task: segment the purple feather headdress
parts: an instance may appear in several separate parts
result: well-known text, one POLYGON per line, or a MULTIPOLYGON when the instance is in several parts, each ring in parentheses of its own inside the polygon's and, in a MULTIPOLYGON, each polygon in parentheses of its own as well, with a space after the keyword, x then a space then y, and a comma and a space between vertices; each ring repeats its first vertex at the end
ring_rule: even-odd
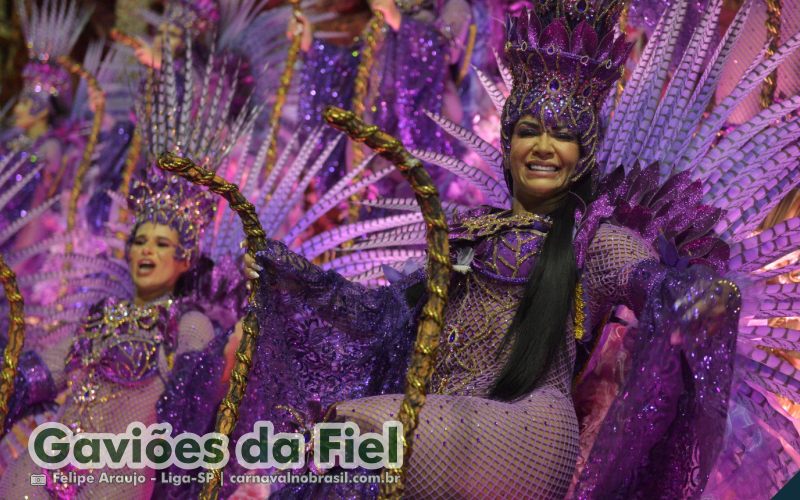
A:
MULTIPOLYGON (((129 202, 136 214, 136 224, 151 222, 170 226, 179 233, 180 247, 177 257, 192 260, 200 255, 199 243, 204 227, 213 219, 217 201, 211 193, 171 174, 165 174, 154 166, 162 153, 169 152, 188 158, 201 167, 214 171, 223 164, 239 139, 249 133, 263 106, 246 106, 234 116, 231 112, 231 104, 236 92, 236 79, 231 83, 224 76, 225 65, 215 63, 218 54, 212 54, 202 69, 202 80, 195 79, 193 66, 188 62, 175 62, 172 45, 165 43, 161 70, 152 75, 152 80, 136 103, 137 124, 150 166, 147 181, 137 181, 132 187, 129 202)), ((186 37, 186 61, 193 61, 191 37, 186 37)))
POLYGON ((29 14, 23 1, 17 1, 17 7, 29 54, 29 61, 23 71, 24 87, 21 95, 32 100, 31 113, 37 113, 49 105, 50 96, 67 101, 71 99, 71 75, 56 63, 58 56, 69 55, 91 13, 91 9, 79 8, 76 1, 60 0, 45 0, 40 7, 32 1, 29 14))
POLYGON ((517 15, 507 17, 505 50, 513 76, 513 87, 502 113, 502 140, 504 155, 508 156, 514 125, 523 116, 529 114, 539 119, 548 127, 565 127, 577 133, 582 149, 582 158, 573 175, 574 181, 594 166, 599 133, 598 115, 601 106, 610 89, 619 78, 630 47, 622 36, 617 35, 615 28, 623 2, 619 0, 541 0, 532 11, 524 9, 517 15))
POLYGON ((138 225, 149 222, 169 226, 177 232, 179 237, 179 244, 175 255, 176 259, 193 261, 200 255, 199 242, 206 224, 213 219, 216 208, 216 201, 211 193, 197 188, 177 176, 156 175, 145 181, 136 181, 130 191, 129 204, 135 212, 135 224, 138 225))

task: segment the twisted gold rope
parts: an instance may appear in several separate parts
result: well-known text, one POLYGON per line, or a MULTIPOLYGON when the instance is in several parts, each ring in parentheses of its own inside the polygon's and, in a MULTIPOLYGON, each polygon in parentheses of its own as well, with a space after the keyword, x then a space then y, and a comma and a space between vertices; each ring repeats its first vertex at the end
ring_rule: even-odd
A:
MULTIPOLYGON (((92 128, 85 147, 81 161, 77 169, 70 197, 67 215, 67 223, 66 232, 68 233, 74 228, 78 202, 86 174, 91 164, 93 154, 97 145, 105 108, 105 96, 96 78, 86 70, 78 63, 66 56, 57 57, 57 62, 72 74, 76 75, 86 80, 90 96, 100 96, 94 111, 92 128)), ((73 251, 73 242, 67 241, 64 252, 68 255, 73 251)))
MULTIPOLYGON (((627 22, 630 4, 630 1, 624 3, 624 5, 619 17, 619 28, 622 36, 626 37, 627 22)), ((620 77, 617 82, 616 91, 616 102, 618 103, 623 93, 625 86, 625 66, 623 63, 620 70, 620 77)))
POLYGON ((24 302, 18 287, 15 274, 0 255, 0 281, 3 285, 10 312, 8 336, 8 341, 3 354, 3 366, 0 375, 0 435, 4 434, 4 424, 9 411, 9 403, 14 391, 14 381, 17 373, 19 357, 24 343, 24 302))
MULTIPOLYGON (((780 0, 766 0, 767 14, 767 18, 765 24, 768 41, 768 45, 766 53, 767 58, 773 57, 778 48, 780 39, 782 8, 780 0)), ((778 76, 776 68, 772 73, 765 78, 762 84, 760 95, 760 104, 763 109, 768 108, 774 101, 778 76)))
MULTIPOLYGON (((364 42, 361 51, 361 56, 354 83, 354 89, 351 108, 356 117, 360 119, 364 117, 371 73, 373 68, 376 48, 382 40, 382 32, 384 25, 384 19, 381 12, 375 12, 364 32, 364 42)), ((360 144, 354 143, 352 151, 351 165, 354 167, 358 165, 363 161, 364 157, 360 144)))
MULTIPOLYGON (((285 66, 282 73, 279 86, 276 93, 276 98, 270 119, 269 132, 269 144, 263 174, 266 178, 274 166, 277 155, 277 138, 279 130, 279 122, 293 76, 295 66, 300 49, 301 37, 299 34, 295 33, 288 51, 285 66)), ((299 0, 289 0, 292 6, 293 14, 295 18, 301 13, 299 6, 299 0)))
POLYGON ((109 33, 112 40, 135 50, 143 46, 142 42, 134 37, 129 35, 121 29, 116 28, 112 28, 109 33))
POLYGON ((355 141, 362 142, 396 165, 413 189, 427 227, 428 263, 429 279, 427 283, 428 299, 422 311, 410 365, 406 375, 405 395, 397 418, 403 425, 403 452, 404 464, 402 468, 382 471, 383 481, 381 485, 380 498, 400 499, 403 495, 405 470, 413 447, 413 433, 418 423, 419 412, 426 401, 425 389, 431 378, 443 323, 443 313, 447 298, 451 265, 449 258, 448 228, 436 188, 419 160, 413 157, 403 146, 401 142, 373 125, 366 125, 355 113, 334 107, 329 107, 324 114, 325 119, 335 127, 345 132, 355 141), (388 475, 395 475, 397 480, 390 483, 386 479, 388 475))
MULTIPOLYGON (((142 143, 141 136, 137 128, 135 128, 132 136, 123 170, 123 175, 119 192, 122 197, 127 200, 134 171, 140 156, 142 143)), ((127 223, 129 215, 129 210, 124 206, 120 207, 118 221, 121 225, 127 223)), ((126 233, 122 231, 117 231, 114 236, 122 241, 126 241, 127 237, 126 233)), ((119 258, 123 257, 118 251, 117 254, 119 258)))
MULTIPOLYGON (((240 192, 236 185, 226 181, 212 172, 198 166, 188 159, 179 157, 170 153, 165 153, 158 159, 158 166, 166 171, 174 173, 194 183, 207 187, 227 200, 230 206, 240 217, 246 237, 248 254, 254 256, 256 252, 265 248, 266 244, 265 234, 260 224, 254 207, 240 192)), ((246 390, 248 377, 252 363, 252 359, 259 328, 253 307, 243 319, 243 335, 237 351, 228 392, 218 408, 215 431, 229 437, 238 419, 239 406, 246 390)), ((214 469, 210 480, 204 484, 200 499, 217 499, 222 478, 222 469, 214 469)), ((257 280, 250 280, 251 290, 248 301, 251 306, 256 304, 257 280)))

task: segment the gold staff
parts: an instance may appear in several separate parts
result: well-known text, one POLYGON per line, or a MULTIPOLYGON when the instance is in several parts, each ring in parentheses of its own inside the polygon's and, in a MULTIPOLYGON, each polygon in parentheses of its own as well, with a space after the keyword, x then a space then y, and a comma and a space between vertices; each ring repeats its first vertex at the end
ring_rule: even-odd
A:
POLYGON ((110 31, 110 35, 111 39, 121 44, 129 47, 135 50, 143 46, 142 42, 138 39, 134 37, 129 35, 123 31, 117 28, 112 28, 110 31))
MULTIPOLYGON (((398 417, 404 426, 404 456, 411 456, 413 432, 418 420, 418 413, 425 401, 425 387, 432 375, 434 358, 443 324, 443 313, 446 300, 450 269, 447 226, 436 189, 421 163, 407 152, 399 141, 373 126, 368 126, 351 112, 336 108, 329 108, 325 113, 325 118, 336 127, 344 130, 355 140, 364 142, 396 165, 411 184, 419 201, 427 227, 429 279, 427 287, 429 299, 422 311, 412 359, 406 378, 406 394, 398 417)), ((210 189, 224 197, 241 218, 247 238, 247 251, 252 255, 265 247, 265 235, 258 221, 253 205, 242 196, 236 185, 229 183, 212 172, 202 169, 189 160, 165 152, 158 160, 159 167, 210 189)), ((244 319, 242 340, 238 349, 228 392, 218 411, 216 431, 229 436, 238 418, 238 407, 244 395, 259 327, 252 311, 244 319)), ((217 499, 221 478, 221 471, 217 469, 205 485, 200 499, 217 499)), ((389 470, 383 474, 398 474, 398 480, 381 491, 383 497, 398 498, 403 492, 402 470, 389 470)), ((250 304, 254 306, 256 282, 251 280, 250 304)))
MULTIPOLYGON (((625 2, 619 17, 619 25, 620 33, 625 36, 627 28, 627 22, 630 4, 630 1, 625 2)), ((617 82, 615 99, 618 104, 625 87, 625 81, 626 77, 625 72, 625 66, 622 64, 620 71, 620 77, 617 82)))
POLYGON ((19 357, 24 343, 24 303, 17 284, 15 274, 0 255, 0 281, 3 285, 8 303, 10 312, 8 336, 8 341, 3 354, 3 367, 0 373, 0 435, 4 434, 4 423, 9 411, 9 403, 14 391, 14 381, 17 373, 19 357))
POLYGON ((451 268, 449 257, 448 229, 437 191, 421 162, 406 151, 401 142, 373 125, 367 125, 352 112, 330 106, 324 113, 325 119, 332 125, 348 134, 353 140, 364 143, 396 166, 411 185, 421 209, 427 228, 426 236, 428 247, 427 261, 429 279, 427 283, 428 300, 422 311, 410 365, 406 375, 405 394, 398 417, 403 426, 404 467, 382 471, 382 476, 395 475, 397 480, 390 483, 385 479, 381 485, 380 498, 398 499, 402 497, 406 464, 412 452, 413 434, 418 422, 418 415, 426 400, 425 391, 433 372, 435 357, 443 325, 443 313, 446 302, 451 268))
MULTIPOLYGON (((244 198, 237 186, 226 181, 212 172, 196 165, 190 160, 166 152, 158 159, 158 167, 181 176, 194 183, 207 187, 227 200, 230 206, 240 217, 246 237, 248 254, 254 256, 256 252, 265 248, 266 244, 265 234, 259 222, 254 206, 244 198)), ((248 376, 252 363, 252 358, 259 329, 254 310, 253 307, 243 320, 243 335, 236 354, 236 359, 231 375, 229 389, 218 410, 216 422, 216 431, 229 437, 238 419, 238 409, 246 389, 248 376)), ((213 469, 211 479, 204 485, 200 499, 214 499, 218 498, 222 475, 221 469, 213 469)), ((257 280, 250 280, 250 294, 247 300, 251 306, 256 304, 257 280)))
MULTIPOLYGON (((269 144, 266 158, 264 176, 268 176, 275 163, 277 152, 277 138, 279 127, 279 122, 286 99, 287 93, 292 80, 294 69, 300 48, 301 40, 300 34, 296 32, 293 37, 287 55, 286 63, 280 78, 280 84, 277 90, 275 103, 273 107, 270 119, 269 134, 269 144)), ((293 12, 292 15, 297 20, 301 14, 299 3, 300 0, 290 0, 293 12)), ((299 20, 297 25, 300 26, 299 20)))
MULTIPOLYGON (((768 45, 765 57, 769 58, 773 56, 777 50, 780 41, 781 19, 781 4, 780 0, 766 0, 767 16, 765 23, 768 41, 768 45)), ((776 69, 765 78, 761 87, 760 102, 762 109, 768 108, 774 101, 778 78, 777 69, 776 69)))
MULTIPOLYGON (((71 73, 86 80, 90 97, 97 96, 95 103, 93 122, 91 131, 84 149, 82 158, 76 173, 70 197, 67 215, 67 223, 66 232, 68 233, 74 228, 78 202, 84 179, 92 162, 92 156, 97 145, 105 108, 105 97, 96 78, 87 71, 78 63, 66 56, 59 56, 57 62, 71 73)), ((71 254, 73 250, 72 242, 68 241, 65 247, 65 254, 71 254)))
MULTIPOLYGON (((374 64, 375 50, 382 40, 384 21, 382 12, 375 12, 372 18, 364 31, 363 38, 363 46, 361 52, 361 56, 354 83, 353 97, 351 103, 351 108, 356 117, 360 119, 364 117, 365 110, 371 72, 374 64)), ((364 156, 360 144, 353 144, 351 163, 354 167, 362 163, 364 156)))

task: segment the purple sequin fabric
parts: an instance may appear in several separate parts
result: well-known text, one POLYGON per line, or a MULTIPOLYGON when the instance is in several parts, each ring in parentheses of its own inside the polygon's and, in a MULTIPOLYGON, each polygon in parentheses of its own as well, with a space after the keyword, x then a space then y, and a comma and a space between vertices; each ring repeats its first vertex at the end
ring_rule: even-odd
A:
MULTIPOLYGON (((375 98, 366 104, 370 122, 400 139, 406 147, 437 152, 448 152, 447 140, 441 129, 425 115, 424 111, 440 113, 447 66, 446 58, 447 42, 434 25, 405 16, 398 32, 387 29, 383 42, 376 50, 370 85, 374 87, 369 94, 375 98)), ((360 60, 361 44, 342 48, 316 39, 305 59, 298 87, 303 90, 300 96, 299 114, 303 128, 309 131, 322 124, 322 112, 329 104, 350 109, 353 96, 353 86, 360 60)), ((331 183, 340 178, 345 167, 343 146, 339 146, 341 152, 332 156, 322 177, 324 183, 331 183)), ((382 189, 386 195, 392 195, 396 183, 383 183, 382 189)))
POLYGON ((582 499, 603 498, 651 498, 656 491, 660 498, 699 498, 722 444, 731 382, 739 303, 734 299, 727 303, 728 311, 718 316, 698 317, 685 321, 673 305, 688 297, 714 288, 716 279, 712 270, 699 266, 683 270, 667 268, 655 261, 644 261, 633 274, 630 292, 648 298, 631 302, 632 307, 637 302, 644 304, 637 312, 638 326, 624 338, 629 362, 624 380, 603 421, 579 478, 573 497, 582 499))
MULTIPOLYGON (((14 385, 15 389, 9 402, 9 406, 4 425, 4 429, 9 430, 14 422, 41 403, 48 403, 55 399, 57 392, 52 376, 41 358, 33 350, 21 354, 18 365, 18 370, 14 385)), ((0 350, 4 350, 8 340, 0 337, 0 350)))

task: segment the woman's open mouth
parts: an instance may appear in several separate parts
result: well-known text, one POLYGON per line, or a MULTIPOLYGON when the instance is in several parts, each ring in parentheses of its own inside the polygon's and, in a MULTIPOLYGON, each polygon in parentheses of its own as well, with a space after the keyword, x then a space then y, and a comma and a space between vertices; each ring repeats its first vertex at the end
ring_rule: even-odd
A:
POLYGON ((143 259, 138 262, 136 267, 137 275, 142 276, 146 276, 152 273, 155 268, 155 262, 149 259, 143 259))

